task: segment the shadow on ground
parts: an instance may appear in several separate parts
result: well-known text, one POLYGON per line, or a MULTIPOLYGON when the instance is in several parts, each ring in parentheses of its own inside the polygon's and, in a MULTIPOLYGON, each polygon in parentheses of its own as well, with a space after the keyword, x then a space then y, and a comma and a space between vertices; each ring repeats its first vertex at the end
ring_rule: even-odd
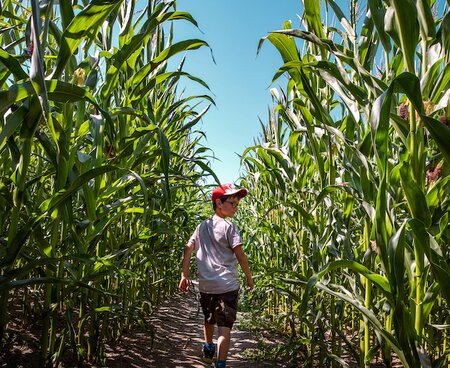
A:
MULTIPOLYGON (((160 368, 177 367, 203 368, 212 366, 202 363, 201 358, 201 349, 203 341, 202 314, 199 308, 199 304, 193 293, 187 294, 178 294, 162 305, 152 321, 155 328, 154 338, 150 333, 132 332, 122 337, 119 343, 109 345, 107 349, 107 357, 106 366, 113 368, 129 368, 156 367, 160 368)), ((246 360, 240 355, 247 349, 256 348, 257 340, 248 332, 235 329, 232 333, 232 342, 227 363, 228 368, 251 368, 276 367, 273 364, 246 360)))

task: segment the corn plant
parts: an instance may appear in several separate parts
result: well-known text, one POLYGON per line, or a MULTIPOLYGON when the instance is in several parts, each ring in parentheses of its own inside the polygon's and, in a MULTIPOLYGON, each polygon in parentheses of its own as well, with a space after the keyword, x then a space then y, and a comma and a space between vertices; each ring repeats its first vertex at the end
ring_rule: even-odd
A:
POLYGON ((213 102, 209 96, 186 96, 176 89, 180 78, 189 78, 207 87, 202 80, 183 71, 183 61, 176 70, 168 70, 168 61, 176 54, 207 46, 204 41, 193 39, 173 43, 170 23, 181 19, 197 25, 190 14, 175 10, 175 1, 149 0, 145 2, 130 0, 17 1, 9 0, 0 4, 0 105, 1 119, 0 146, 0 242, 0 341, 6 347, 11 337, 7 331, 9 303, 23 304, 23 320, 39 319, 42 324, 41 365, 56 365, 67 355, 80 366, 87 361, 101 362, 104 357, 104 343, 110 339, 116 339, 135 322, 150 330, 146 317, 156 309, 162 297, 175 290, 181 249, 203 209, 201 204, 203 176, 210 174, 208 150, 200 144, 200 136, 192 129, 209 108, 198 113, 196 101, 213 102))
POLYGON ((255 202, 250 204, 246 218, 255 217, 255 223, 247 225, 249 244, 255 244, 255 251, 249 250, 260 275, 260 286, 272 291, 253 295, 275 318, 284 322, 306 365, 329 364, 340 366, 352 361, 362 367, 369 366, 374 357, 381 355, 387 367, 398 359, 404 367, 441 366, 448 362, 449 294, 446 285, 450 279, 448 263, 449 214, 449 80, 448 5, 440 2, 382 1, 353 2, 348 13, 332 0, 322 2, 305 0, 302 28, 294 29, 288 21, 281 30, 271 33, 261 41, 260 46, 267 40, 278 49, 284 63, 273 79, 286 75, 288 80, 286 89, 273 89, 274 105, 258 144, 246 150, 242 159, 247 171, 244 181, 255 193, 255 202), (365 6, 365 18, 359 21, 357 9, 365 6))

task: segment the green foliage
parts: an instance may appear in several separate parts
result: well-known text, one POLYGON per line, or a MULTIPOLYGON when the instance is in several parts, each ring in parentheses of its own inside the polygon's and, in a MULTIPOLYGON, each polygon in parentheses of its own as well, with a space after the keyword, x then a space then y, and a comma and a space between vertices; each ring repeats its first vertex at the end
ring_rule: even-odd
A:
POLYGON ((174 1, 149 0, 146 4, 132 0, 96 1, 22 2, 13 0, 2 3, 0 21, 11 26, 2 29, 0 36, 0 111, 2 116, 0 139, 0 341, 4 345, 9 303, 22 306, 24 319, 41 319, 43 330, 41 341, 42 363, 57 366, 63 355, 80 365, 88 361, 102 362, 106 340, 117 338, 134 323, 148 325, 146 318, 156 309, 161 299, 176 289, 179 272, 178 267, 185 242, 204 211, 202 187, 205 175, 210 175, 208 149, 200 145, 200 136, 193 129, 209 107, 198 113, 190 104, 192 100, 212 102, 209 96, 184 96, 176 90, 179 79, 185 76, 207 87, 203 81, 182 71, 182 65, 176 70, 168 70, 168 62, 175 54, 209 46, 202 40, 185 40, 172 45, 170 23, 182 19, 197 24, 190 14, 176 11, 174 1), (23 305, 32 295, 37 297, 37 303, 23 305))
POLYGON ((274 318, 294 321, 285 325, 292 342, 307 348, 304 366, 319 364, 341 367, 343 351, 353 357, 359 366, 366 367, 380 350, 387 367, 396 359, 405 367, 432 367, 448 362, 448 333, 437 334, 434 325, 449 326, 448 300, 449 226, 449 110, 448 57, 445 32, 449 8, 444 2, 382 1, 352 2, 348 12, 331 0, 319 8, 319 1, 304 1, 304 29, 292 29, 287 25, 262 39, 259 46, 268 41, 279 51, 283 64, 273 79, 288 77, 286 88, 272 89, 273 107, 258 144, 247 149, 241 159, 247 171, 243 181, 250 189, 253 198, 242 218, 247 219, 245 235, 260 291, 252 296, 254 304, 274 318), (366 19, 358 19, 357 9, 366 19), (328 25, 331 10, 333 24, 328 25))

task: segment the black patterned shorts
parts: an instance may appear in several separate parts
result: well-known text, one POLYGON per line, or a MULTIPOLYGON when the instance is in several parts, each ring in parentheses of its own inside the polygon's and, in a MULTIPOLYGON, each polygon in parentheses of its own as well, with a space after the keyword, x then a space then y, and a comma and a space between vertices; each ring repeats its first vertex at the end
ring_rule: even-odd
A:
POLYGON ((218 294, 200 293, 200 302, 205 319, 205 323, 232 328, 233 325, 236 320, 238 295, 239 290, 232 291, 222 294, 218 294))

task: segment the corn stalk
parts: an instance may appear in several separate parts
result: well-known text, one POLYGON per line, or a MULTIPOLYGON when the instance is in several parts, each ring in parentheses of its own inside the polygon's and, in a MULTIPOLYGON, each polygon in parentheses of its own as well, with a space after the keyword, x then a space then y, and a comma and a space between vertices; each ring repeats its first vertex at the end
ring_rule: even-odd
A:
MULTIPOLYGON (((257 264, 266 262, 262 255, 277 248, 280 262, 269 269, 258 268, 269 294, 288 294, 298 313, 301 348, 310 363, 347 365, 340 357, 338 346, 346 347, 361 367, 368 366, 380 350, 387 366, 396 358, 406 367, 427 366, 444 363, 449 355, 444 338, 436 340, 436 326, 449 327, 440 317, 442 303, 447 306, 450 299, 445 285, 450 279, 446 246, 448 239, 449 146, 450 136, 449 120, 448 43, 448 5, 441 3, 367 1, 364 22, 355 22, 353 12, 346 13, 333 1, 323 2, 335 15, 333 26, 324 25, 319 1, 304 1, 303 28, 295 29, 288 23, 260 41, 260 48, 266 40, 278 49, 283 62, 273 81, 285 74, 288 78, 286 89, 273 89, 274 105, 259 143, 245 151, 242 159, 248 174, 244 179, 249 188, 258 188, 255 203, 250 205, 251 213, 264 226, 250 235, 257 251, 251 254, 257 264), (353 344, 338 322, 354 328, 349 334, 361 340, 361 344, 353 344), (350 320, 355 313, 361 317, 363 330, 359 331, 350 320), (343 309, 342 319, 336 318, 336 300, 343 309), (330 340, 330 349, 322 340, 330 340), (320 355, 313 349, 321 347, 320 355)), ((277 300, 262 294, 253 299, 277 300)), ((278 310, 277 305, 270 305, 272 311, 278 310)))
POLYGON ((100 363, 105 359, 105 342, 120 337, 124 330, 137 323, 143 328, 151 330, 148 318, 164 296, 175 290, 179 272, 177 268, 183 245, 204 210, 201 205, 203 177, 210 174, 208 150, 200 144, 200 134, 193 129, 213 102, 209 96, 185 96, 176 89, 180 78, 189 78, 207 88, 202 80, 183 71, 183 62, 176 70, 168 70, 169 59, 178 54, 208 46, 204 41, 195 39, 172 42, 171 22, 184 20, 197 25, 190 14, 175 10, 175 1, 150 0, 145 3, 133 0, 87 1, 11 1, 3 2, 0 15, 3 24, 11 24, 0 32, 0 110, 2 118, 0 136, 0 201, 2 221, 0 233, 0 294, 0 341, 5 344, 8 325, 8 305, 33 296, 37 302, 23 307, 23 319, 41 319, 43 326, 41 341, 41 365, 57 365, 63 356, 70 356, 80 366, 89 361, 100 363), (207 107, 199 112, 189 104, 193 101, 207 103, 207 107))

